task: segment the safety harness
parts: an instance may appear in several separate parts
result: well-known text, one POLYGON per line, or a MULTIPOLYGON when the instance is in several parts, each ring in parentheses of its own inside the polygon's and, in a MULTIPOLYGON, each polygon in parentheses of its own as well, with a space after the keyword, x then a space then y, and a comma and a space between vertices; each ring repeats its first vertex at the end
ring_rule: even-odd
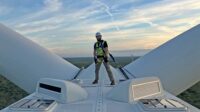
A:
POLYGON ((97 53, 97 57, 100 58, 102 57, 102 59, 105 55, 104 46, 105 41, 103 39, 102 42, 96 42, 95 44, 95 48, 97 53))

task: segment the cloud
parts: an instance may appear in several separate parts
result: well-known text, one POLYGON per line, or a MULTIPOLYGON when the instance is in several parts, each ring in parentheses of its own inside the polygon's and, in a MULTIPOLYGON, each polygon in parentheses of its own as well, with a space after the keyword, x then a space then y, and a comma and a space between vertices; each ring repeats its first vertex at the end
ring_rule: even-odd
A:
POLYGON ((41 21, 43 19, 44 21, 44 18, 47 19, 52 15, 59 13, 59 11, 61 11, 63 5, 61 1, 62 0, 43 0, 43 6, 39 8, 33 12, 32 12, 29 14, 24 15, 20 18, 18 20, 14 20, 16 21, 12 23, 14 24, 25 23, 29 23, 37 21, 41 21))
POLYGON ((52 12, 60 10, 62 7, 62 2, 59 0, 44 0, 45 8, 47 10, 52 12))
POLYGON ((10 13, 13 9, 10 7, 5 6, 0 4, 0 15, 3 16, 4 16, 10 13))
POLYGON ((59 27, 60 26, 54 26, 50 25, 48 26, 46 25, 44 26, 37 27, 33 28, 35 27, 31 27, 21 30, 16 30, 19 32, 26 35, 26 34, 30 34, 38 32, 46 31, 53 30, 59 27))
MULTIPOLYGON (((111 20, 111 22, 114 22, 114 17, 110 10, 110 7, 104 3, 98 0, 95 0, 94 3, 96 3, 100 5, 102 10, 103 10, 110 16, 111 20)), ((120 29, 117 25, 114 24, 113 26, 115 27, 118 32, 120 29)))
MULTIPOLYGON (((10 24, 19 32, 50 49, 56 52, 66 51, 73 49, 78 49, 77 47, 83 48, 90 53, 90 45, 88 48, 88 44, 92 45, 95 40, 94 36, 95 32, 100 31, 103 33, 103 38, 110 43, 110 49, 114 50, 121 49, 152 49, 160 45, 168 40, 172 38, 195 25, 199 24, 200 20, 200 0, 183 0, 179 1, 175 0, 164 0, 156 2, 148 3, 142 5, 126 8, 125 5, 133 3, 138 2, 138 0, 116 1, 115 0, 111 1, 97 0, 83 1, 69 4, 64 4, 63 1, 57 0, 44 0, 44 6, 39 10, 34 13, 29 14, 22 17, 26 19, 10 21, 10 24), (68 48, 68 46, 72 46, 72 48, 68 48), (79 3, 84 3, 84 5, 79 3)), ((1 13, 1 6, 0 11, 1 13)))

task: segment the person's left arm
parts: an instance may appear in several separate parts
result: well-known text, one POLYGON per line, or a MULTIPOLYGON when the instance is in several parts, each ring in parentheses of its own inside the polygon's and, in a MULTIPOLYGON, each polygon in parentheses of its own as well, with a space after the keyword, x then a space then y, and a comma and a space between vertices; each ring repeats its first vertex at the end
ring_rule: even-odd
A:
POLYGON ((104 49, 105 53, 105 57, 108 57, 109 56, 109 52, 108 47, 105 47, 104 49))
POLYGON ((105 54, 104 61, 107 62, 108 62, 109 53, 108 46, 107 42, 105 40, 104 46, 104 50, 105 54))

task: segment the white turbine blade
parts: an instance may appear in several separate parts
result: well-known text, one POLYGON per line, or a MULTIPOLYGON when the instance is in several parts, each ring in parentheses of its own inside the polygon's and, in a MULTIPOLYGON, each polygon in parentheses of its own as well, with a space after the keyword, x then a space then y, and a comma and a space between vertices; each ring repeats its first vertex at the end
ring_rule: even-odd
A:
POLYGON ((200 36, 199 38, 200 32, 200 25, 197 25, 197 26, 187 31, 173 39, 167 42, 149 53, 136 61, 131 63, 125 67, 125 68, 136 76, 138 77, 151 76, 158 76, 161 80, 163 83, 165 89, 172 93, 176 95, 182 92, 187 89, 200 80, 200 42, 200 36))
POLYGON ((21 35, 10 29, 0 24, 0 74, 1 74, 14 83, 25 90, 30 93, 34 91, 36 86, 37 81, 41 78, 47 77, 49 78, 66 79, 70 79, 76 74, 79 69, 71 64, 60 57, 50 52, 46 49, 29 40, 21 35))

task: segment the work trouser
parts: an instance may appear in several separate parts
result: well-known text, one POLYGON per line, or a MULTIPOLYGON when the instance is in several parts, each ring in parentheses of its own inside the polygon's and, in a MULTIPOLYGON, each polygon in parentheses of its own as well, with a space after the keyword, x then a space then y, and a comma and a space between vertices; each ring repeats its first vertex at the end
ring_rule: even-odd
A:
POLYGON ((102 63, 102 61, 106 69, 108 75, 111 82, 115 80, 114 79, 112 72, 110 68, 110 66, 109 62, 105 62, 104 63, 103 58, 101 58, 97 59, 101 62, 97 62, 95 65, 95 80, 99 80, 99 71, 102 63))

